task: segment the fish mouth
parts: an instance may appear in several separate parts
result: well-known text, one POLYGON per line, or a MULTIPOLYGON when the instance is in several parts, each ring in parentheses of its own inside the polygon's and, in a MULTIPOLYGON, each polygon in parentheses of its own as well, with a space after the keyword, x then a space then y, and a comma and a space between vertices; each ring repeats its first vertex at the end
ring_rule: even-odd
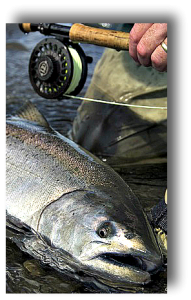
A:
POLYGON ((120 287, 137 286, 142 286, 148 284, 152 279, 152 275, 158 272, 162 266, 162 261, 161 257, 155 257, 150 252, 150 256, 146 253, 132 253, 107 252, 103 252, 83 262, 91 267, 92 273, 95 272, 100 280, 108 285, 120 287))
POLYGON ((145 258, 138 256, 130 254, 108 253, 104 253, 98 256, 97 257, 97 258, 106 262, 114 265, 119 267, 128 268, 143 272, 147 272, 150 274, 155 274, 158 270, 158 269, 155 264, 151 261, 150 261, 145 258))
POLYGON ((137 269, 142 269, 140 270, 146 271, 146 266, 141 259, 130 254, 118 255, 120 254, 110 253, 105 253, 101 255, 100 254, 99 258, 112 264, 117 265, 123 267, 133 267, 137 269))

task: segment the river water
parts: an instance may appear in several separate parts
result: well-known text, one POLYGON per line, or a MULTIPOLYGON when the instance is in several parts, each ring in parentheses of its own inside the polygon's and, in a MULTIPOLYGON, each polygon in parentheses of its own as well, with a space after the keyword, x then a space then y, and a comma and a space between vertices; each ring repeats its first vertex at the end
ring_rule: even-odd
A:
MULTIPOLYGON (((81 102, 80 100, 66 99, 60 101, 43 99, 35 93, 30 83, 28 73, 28 65, 31 52, 37 43, 45 37, 38 33, 32 33, 25 35, 20 31, 17 24, 7 24, 6 47, 7 45, 6 58, 6 104, 7 114, 11 114, 17 111, 23 104, 27 100, 32 101, 43 113, 53 128, 57 130, 65 136, 71 128, 73 121, 77 113, 77 109, 81 102)), ((89 282, 87 280, 79 281, 64 274, 59 273, 47 266, 43 266, 36 260, 21 251, 17 246, 7 239, 6 248, 6 289, 7 293, 117 293, 125 291, 114 290, 108 287, 95 285, 93 281, 89 282)), ((127 166, 114 167, 116 170, 132 189, 138 197, 145 211, 148 212, 164 195, 167 184, 167 167, 164 162, 163 164, 127 166)), ((79 96, 84 96, 86 90, 91 80, 95 66, 104 51, 102 47, 84 44, 82 47, 86 55, 93 56, 93 63, 89 65, 88 76, 84 87, 79 96)), ((141 293, 166 293, 167 289, 167 271, 165 265, 163 269, 154 279, 153 282, 146 287, 135 291, 141 293)), ((126 292, 136 292, 130 290, 126 292)))

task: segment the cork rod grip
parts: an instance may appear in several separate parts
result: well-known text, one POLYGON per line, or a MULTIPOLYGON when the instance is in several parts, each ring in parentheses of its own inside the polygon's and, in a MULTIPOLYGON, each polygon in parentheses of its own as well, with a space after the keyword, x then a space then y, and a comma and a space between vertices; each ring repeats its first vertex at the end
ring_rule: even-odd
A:
POLYGON ((31 31, 31 23, 20 23, 19 26, 22 31, 26 33, 32 32, 31 31))
POLYGON ((69 36, 72 41, 81 42, 97 45, 105 47, 113 48, 119 50, 129 50, 129 33, 119 31, 102 29, 91 27, 76 23, 72 25, 72 26, 69 33, 69 36))

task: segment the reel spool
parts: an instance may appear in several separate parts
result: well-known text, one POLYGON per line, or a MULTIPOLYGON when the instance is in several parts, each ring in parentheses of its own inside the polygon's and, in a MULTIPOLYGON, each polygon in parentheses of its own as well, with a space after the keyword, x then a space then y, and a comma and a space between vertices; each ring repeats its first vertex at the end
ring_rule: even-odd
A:
POLYGON ((77 95, 81 90, 85 83, 87 75, 87 65, 89 57, 87 57, 81 47, 77 44, 72 43, 68 41, 67 42, 63 42, 55 38, 46 38, 38 43, 34 49, 31 55, 29 65, 29 75, 31 83, 34 89, 41 97, 51 99, 60 99, 64 98, 63 94, 73 95, 77 95))

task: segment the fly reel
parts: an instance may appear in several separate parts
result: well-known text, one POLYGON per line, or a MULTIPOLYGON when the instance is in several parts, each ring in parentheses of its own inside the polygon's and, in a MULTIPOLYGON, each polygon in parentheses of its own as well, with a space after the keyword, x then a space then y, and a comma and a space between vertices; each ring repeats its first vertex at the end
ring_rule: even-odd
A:
POLYGON ((87 74, 87 63, 90 62, 91 57, 87 57, 82 49, 78 44, 67 41, 62 41, 55 38, 46 38, 38 43, 34 49, 31 55, 29 65, 29 75, 31 83, 34 89, 41 97, 51 99, 60 99, 64 98, 64 94, 72 95, 76 95, 80 92, 84 85, 86 80, 87 74))

